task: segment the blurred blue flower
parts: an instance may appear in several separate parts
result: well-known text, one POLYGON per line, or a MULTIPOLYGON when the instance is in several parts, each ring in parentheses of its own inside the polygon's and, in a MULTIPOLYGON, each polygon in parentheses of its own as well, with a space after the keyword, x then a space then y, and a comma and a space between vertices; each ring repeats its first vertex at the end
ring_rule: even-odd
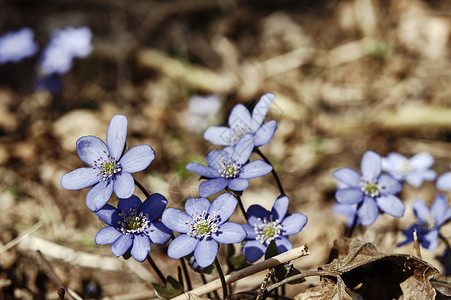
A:
MULTIPOLYGON (((357 204, 345 204, 337 202, 333 206, 333 211, 335 214, 342 215, 346 217, 347 217, 346 225, 350 227, 352 226, 357 212, 357 204)), ((357 224, 355 225, 359 225, 359 221, 357 217, 357 224)))
POLYGON ((436 182, 436 186, 439 190, 446 191, 450 191, 451 189, 451 172, 447 172, 439 176, 436 182))
POLYGON ((344 204, 358 204, 357 213, 360 223, 364 226, 368 226, 374 223, 379 215, 379 209, 393 216, 398 217, 403 216, 405 208, 404 204, 395 194, 401 191, 402 187, 400 182, 387 174, 381 174, 381 157, 373 151, 368 151, 363 154, 361 165, 361 175, 353 169, 349 168, 342 168, 334 172, 333 176, 339 181, 337 190, 335 194, 337 201, 344 204))
POLYGON ((421 199, 416 199, 413 205, 413 209, 414 213, 417 218, 417 223, 413 225, 402 233, 408 238, 397 246, 402 246, 414 241, 413 234, 416 229, 418 240, 421 243, 422 247, 433 251, 438 245, 439 230, 441 226, 451 219, 451 207, 448 206, 448 201, 445 195, 440 194, 435 197, 430 209, 421 199))
POLYGON ((207 197, 220 191, 227 187, 233 191, 244 191, 249 185, 248 179, 259 177, 271 172, 272 168, 269 164, 260 160, 256 160, 251 162, 247 162, 253 150, 253 136, 246 133, 234 147, 228 147, 223 150, 215 150, 210 152, 207 156, 208 167, 194 162, 187 164, 186 169, 196 173, 210 180, 201 183, 199 187, 199 195, 202 197, 207 197))
POLYGON ((119 199, 118 209, 108 204, 96 212, 96 215, 109 226, 102 229, 98 232, 95 238, 96 244, 101 245, 112 244, 111 249, 113 254, 117 257, 123 256, 130 249, 130 253, 136 260, 141 262, 145 260, 150 251, 150 243, 163 244, 167 242, 172 236, 172 231, 167 228, 162 222, 156 220, 162 213, 167 204, 165 197, 160 194, 151 194, 143 203, 138 197, 134 195, 126 199, 119 199))
POLYGON ((97 211, 103 207, 108 201, 113 191, 114 191, 118 198, 127 198, 133 195, 135 189, 134 180, 131 173, 142 171, 149 166, 155 156, 153 149, 147 145, 139 145, 134 147, 122 155, 124 150, 127 130, 127 118, 122 115, 116 115, 111 120, 107 134, 107 142, 106 144, 99 138, 92 136, 84 136, 77 140, 76 146, 78 154, 81 160, 91 166, 80 168, 65 174, 61 179, 61 185, 63 188, 73 190, 85 188, 93 186, 88 192, 86 198, 86 204, 89 209, 93 211, 97 211))
POLYGON ((185 204, 185 212, 174 208, 169 208, 164 211, 162 217, 163 224, 170 229, 182 233, 169 244, 168 252, 168 256, 175 259, 178 259, 194 252, 194 258, 199 266, 203 268, 212 264, 218 252, 218 243, 224 243, 226 244, 242 242, 246 236, 246 234, 242 226, 236 223, 227 221, 233 213, 237 204, 237 200, 229 193, 219 195, 211 204, 207 198, 189 198, 185 204))
POLYGON ((185 111, 184 118, 189 129, 194 132, 199 133, 205 130, 208 126, 213 125, 217 121, 217 117, 218 113, 221 109, 222 103, 221 99, 216 95, 209 95, 205 96, 195 95, 188 100, 188 111, 185 111))
POLYGON ((243 248, 243 253, 246 259, 252 263, 256 261, 264 255, 270 242, 274 239, 279 254, 287 251, 293 248, 292 244, 286 236, 292 235, 300 232, 307 222, 307 218, 304 214, 296 213, 286 216, 288 210, 289 200, 288 196, 279 196, 276 200, 270 213, 260 205, 251 205, 248 209, 246 215, 248 223, 242 225, 246 232, 247 236, 247 241, 243 248))
POLYGON ((9 32, 1 36, 0 37, 0 65, 9 62, 17 62, 25 58, 30 57, 36 54, 38 50, 38 46, 34 39, 34 32, 29 28, 23 28, 14 32, 9 32))
POLYGON ((382 158, 382 170, 386 172, 398 180, 405 181, 412 186, 416 187, 420 187, 424 181, 434 181, 437 175, 435 171, 429 169, 434 163, 434 158, 429 153, 423 152, 414 156, 409 159, 398 153, 390 153, 386 158, 382 158))
POLYGON ((45 48, 41 56, 40 69, 42 75, 61 74, 67 73, 71 69, 73 58, 83 58, 87 56, 91 53, 92 49, 91 41, 92 37, 92 33, 88 27, 78 27, 80 28, 66 27, 68 28, 53 30, 50 41, 45 48))
POLYGON ((230 146, 236 145, 242 136, 248 133, 252 134, 253 140, 253 145, 256 147, 267 144, 272 138, 277 128, 277 121, 273 120, 263 124, 265 118, 271 104, 276 96, 268 93, 263 95, 254 108, 251 115, 249 111, 244 105, 240 104, 235 105, 230 114, 228 120, 229 127, 219 126, 214 126, 207 129, 204 135, 204 138, 212 143, 217 145, 230 146))

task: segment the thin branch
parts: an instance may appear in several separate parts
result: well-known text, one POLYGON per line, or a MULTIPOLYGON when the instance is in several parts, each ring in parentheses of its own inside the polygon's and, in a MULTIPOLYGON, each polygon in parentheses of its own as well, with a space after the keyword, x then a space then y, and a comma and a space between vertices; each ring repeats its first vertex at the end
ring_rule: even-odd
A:
POLYGON ((314 276, 331 276, 335 277, 339 275, 339 273, 338 272, 328 271, 318 271, 314 270, 316 271, 307 271, 303 272, 300 274, 294 275, 287 278, 268 287, 267 290, 268 293, 279 287, 284 285, 292 281, 293 281, 307 277, 314 276))

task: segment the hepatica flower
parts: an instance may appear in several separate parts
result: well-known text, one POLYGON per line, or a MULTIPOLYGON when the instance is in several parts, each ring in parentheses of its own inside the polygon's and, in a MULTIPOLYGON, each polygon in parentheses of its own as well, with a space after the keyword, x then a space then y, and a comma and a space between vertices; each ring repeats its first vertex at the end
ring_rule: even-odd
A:
POLYGON ((278 250, 279 254, 287 251, 293 248, 292 244, 286 236, 292 235, 300 232, 307 222, 307 218, 304 214, 296 213, 286 216, 288 210, 289 200, 288 196, 279 196, 276 200, 270 213, 260 205, 253 205, 248 208, 246 215, 249 223, 242 225, 246 232, 248 240, 243 248, 243 253, 247 261, 254 262, 263 256, 270 242, 274 240, 278 250))
POLYGON ((402 187, 399 181, 387 174, 381 174, 381 157, 373 151, 368 151, 363 154, 361 165, 361 176, 356 170, 349 168, 342 168, 334 172, 333 176, 339 181, 337 190, 335 195, 338 202, 345 204, 357 204, 357 214, 361 225, 366 226, 373 224, 379 215, 379 209, 393 216, 398 217, 403 216, 405 208, 404 204, 395 194, 401 191, 402 187))
POLYGON ((402 246, 414 241, 413 233, 416 229, 418 239, 422 246, 422 247, 433 251, 438 245, 439 230, 441 226, 451 219, 451 207, 448 206, 448 202, 446 196, 442 194, 436 196, 430 208, 420 199, 416 199, 413 205, 413 209, 414 213, 417 218, 417 223, 413 225, 402 233, 408 238, 397 246, 402 246))
POLYGON ((229 116, 228 121, 229 127, 219 126, 214 126, 207 129, 204 135, 205 139, 217 145, 230 146, 236 145, 242 136, 248 133, 252 134, 254 147, 261 146, 267 144, 272 138, 277 128, 277 122, 273 120, 263 124, 263 122, 269 109, 271 104, 275 97, 274 94, 267 94, 263 95, 254 108, 251 115, 248 109, 243 104, 237 104, 232 110, 229 116))
POLYGON ((116 115, 111 120, 107 134, 107 140, 106 144, 99 138, 92 136, 84 136, 77 140, 76 146, 78 154, 81 160, 91 166, 77 169, 64 175, 61 180, 61 185, 63 188, 73 190, 91 187, 86 196, 86 204, 89 209, 93 211, 97 211, 103 207, 108 201, 113 191, 114 191, 118 198, 128 198, 135 192, 134 180, 131 173, 141 171, 148 167, 155 156, 153 149, 147 145, 139 145, 134 147, 122 155, 125 144, 127 128, 127 118, 122 115, 116 115))
POLYGON ((259 177, 268 173, 273 169, 270 165, 260 160, 256 160, 251 162, 247 162, 253 150, 253 136, 246 133, 234 147, 229 147, 222 150, 215 150, 210 152, 207 156, 207 160, 208 166, 202 165, 194 162, 187 164, 186 169, 196 173, 208 179, 207 181, 201 183, 199 187, 199 195, 202 197, 207 197, 220 191, 227 187, 233 191, 244 191, 249 185, 248 179, 259 177))
POLYGON ((401 181, 405 181, 412 186, 416 187, 420 187, 424 181, 434 181, 437 175, 436 172, 429 169, 434 163, 434 158, 428 153, 423 152, 414 156, 409 159, 398 153, 390 153, 386 158, 382 158, 382 170, 388 173, 396 179, 401 181))
POLYGON ((34 39, 34 35, 33 31, 29 28, 23 28, 19 30, 14 32, 9 32, 1 36, 0 37, 0 64, 11 62, 17 62, 25 58, 30 57, 36 54, 38 50, 38 46, 34 39))
POLYGON ((112 244, 111 248, 112 252, 116 257, 120 257, 129 250, 131 255, 138 261, 143 262, 149 253, 151 248, 150 243, 162 244, 166 243, 172 236, 172 231, 165 227, 162 222, 156 220, 162 213, 168 201, 161 194, 152 194, 142 203, 140 199, 134 195, 126 199, 120 199, 118 205, 117 209, 108 204, 95 213, 96 215, 109 226, 102 229, 98 232, 95 238, 95 243, 101 245, 112 244))
POLYGON ((206 267, 212 264, 218 252, 218 243, 230 244, 231 243, 240 243, 246 237, 246 233, 241 225, 233 222, 226 222, 233 213, 237 204, 237 200, 229 193, 219 195, 211 204, 207 198, 189 198, 185 204, 185 212, 179 210, 174 208, 169 208, 165 210, 162 216, 162 221, 165 226, 172 230, 182 233, 169 244, 168 253, 170 258, 178 259, 194 252, 194 258, 200 267, 206 267))

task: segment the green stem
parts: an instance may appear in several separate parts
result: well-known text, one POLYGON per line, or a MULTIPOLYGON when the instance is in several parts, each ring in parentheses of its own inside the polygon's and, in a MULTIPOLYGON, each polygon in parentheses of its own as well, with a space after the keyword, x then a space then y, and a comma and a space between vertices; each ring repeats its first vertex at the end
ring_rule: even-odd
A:
POLYGON ((229 299, 228 292, 228 290, 224 275, 224 274, 217 258, 217 256, 214 261, 215 266, 222 285, 223 293, 223 298, 224 300, 229 299))
POLYGON ((150 195, 144 187, 135 179, 134 178, 134 182, 137 187, 143 192, 147 199, 150 195))
POLYGON ((165 278, 163 274, 157 266, 151 257, 150 254, 148 254, 147 259, 151 266, 157 274, 160 279, 161 279, 162 283, 165 283, 165 278))
POLYGON ((187 286, 189 291, 192 290, 192 286, 189 275, 187 267, 183 257, 179 259, 180 260, 184 276, 187 283, 187 286))
POLYGON ((280 180, 276 171, 274 167, 267 157, 262 153, 258 147, 256 147, 255 150, 256 153, 259 154, 262 159, 267 163, 272 166, 272 170, 271 172, 278 186, 281 195, 286 195, 283 188, 280 180))

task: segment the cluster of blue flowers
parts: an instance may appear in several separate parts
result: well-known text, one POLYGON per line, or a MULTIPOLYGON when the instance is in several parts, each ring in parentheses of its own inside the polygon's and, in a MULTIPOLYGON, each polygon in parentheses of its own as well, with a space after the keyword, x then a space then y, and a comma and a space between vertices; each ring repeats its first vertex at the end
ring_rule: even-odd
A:
POLYGON ((173 231, 180 233, 168 246, 168 256, 175 259, 181 258, 192 253, 198 266, 206 267, 212 264, 217 256, 219 244, 240 243, 247 240, 242 252, 248 261, 254 262, 263 256, 270 242, 274 241, 280 254, 294 247, 286 236, 300 232, 307 222, 307 217, 299 212, 288 215, 289 198, 284 194, 277 198, 270 212, 259 205, 252 205, 246 212, 247 224, 239 224, 228 221, 240 200, 234 192, 241 192, 248 188, 250 179, 265 175, 272 171, 272 166, 261 160, 248 161, 255 148, 269 143, 277 128, 277 121, 263 122, 274 98, 273 94, 265 94, 256 105, 251 115, 247 108, 240 104, 234 107, 229 117, 229 127, 210 127, 205 133, 205 139, 227 148, 211 151, 207 156, 208 166, 190 162, 185 168, 200 175, 207 180, 199 185, 199 198, 188 198, 185 203, 185 211, 172 208, 165 209, 168 202, 162 194, 150 194, 144 202, 134 195, 135 181, 131 174, 146 169, 155 157, 153 149, 147 145, 138 145, 125 152, 127 125, 127 118, 119 114, 113 117, 108 128, 106 143, 94 136, 84 136, 77 141, 76 146, 80 159, 88 165, 65 174, 61 180, 61 186, 66 189, 81 189, 91 187, 86 196, 86 206, 109 226, 100 230, 95 239, 96 243, 102 245, 111 244, 111 252, 118 257, 128 252, 138 261, 143 261, 149 256, 151 243, 166 244, 173 236, 173 231), (119 199, 117 208, 107 203, 114 192, 119 199), (212 202, 205 198, 225 190, 225 193, 218 195, 212 202))
MULTIPOLYGON (((37 84, 38 88, 54 90, 60 89, 55 82, 59 82, 58 75, 67 73, 72 67, 72 62, 74 58, 86 58, 92 51, 92 44, 91 46, 92 35, 91 30, 87 27, 82 27, 76 28, 72 27, 68 27, 63 29, 56 29, 52 31, 49 43, 45 47, 41 54, 37 67, 38 73, 37 84)), ((28 28, 22 28, 20 30, 6 33, 0 37, 0 64, 19 62, 25 58, 31 57, 37 54, 39 48, 37 43, 34 40, 34 33, 32 29, 28 28)))
MULTIPOLYGON (((429 153, 419 153, 409 159, 398 153, 390 153, 387 157, 383 157, 372 151, 366 151, 363 156, 361 163, 361 173, 349 168, 342 168, 334 172, 333 176, 338 180, 337 190, 335 195, 338 202, 334 208, 336 213, 348 215, 347 225, 351 227, 357 225, 370 226, 375 222, 381 212, 384 212, 395 217, 403 217, 405 209, 405 205, 397 195, 402 189, 402 181, 416 188, 420 187, 424 181, 434 181, 437 177, 437 173, 430 169, 434 163, 434 159, 429 153)), ((413 206, 414 213, 419 221, 403 232, 406 237, 405 241, 401 242, 398 247, 414 241, 414 231, 416 231, 418 240, 424 248, 432 250, 438 246, 439 228, 451 219, 451 208, 445 195, 439 194, 435 199, 430 209, 421 198, 415 200, 413 206)), ((443 191, 451 190, 451 171, 438 177, 436 187, 443 191)))

